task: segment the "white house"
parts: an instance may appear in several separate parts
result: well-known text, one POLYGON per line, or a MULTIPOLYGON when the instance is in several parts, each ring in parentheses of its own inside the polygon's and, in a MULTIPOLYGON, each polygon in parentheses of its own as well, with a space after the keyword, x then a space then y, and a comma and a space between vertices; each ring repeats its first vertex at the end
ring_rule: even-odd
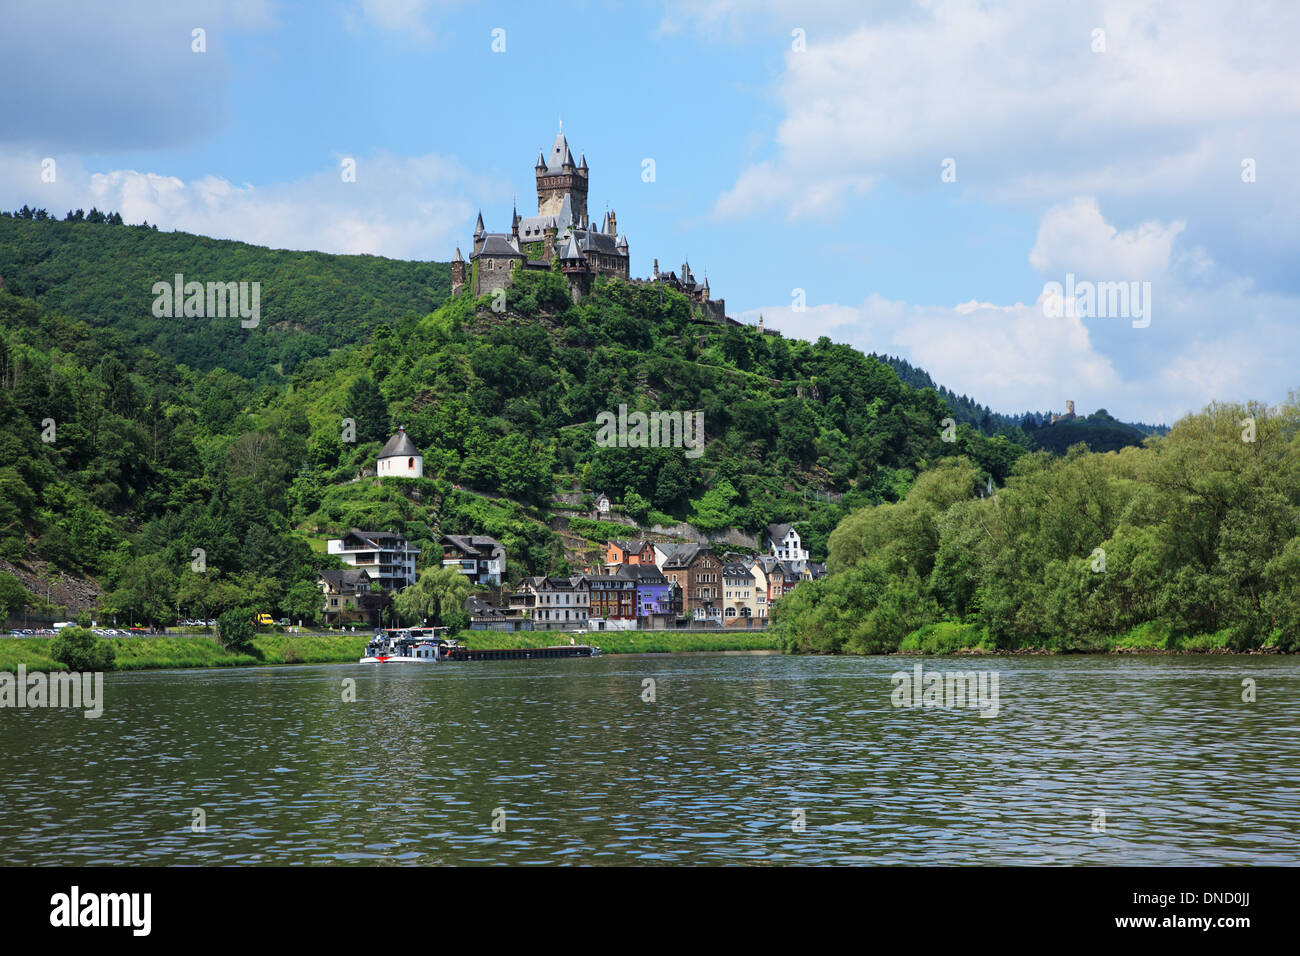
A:
POLYGON ((390 438, 379 454, 377 466, 377 474, 379 478, 394 477, 423 478, 423 462, 422 455, 403 429, 399 427, 397 433, 390 438))
POLYGON ((506 566, 506 553, 503 545, 493 538, 483 535, 444 535, 441 540, 443 551, 442 566, 456 568, 469 579, 471 585, 500 587, 506 566))
POLYGON ((772 555, 779 560, 796 560, 805 561, 809 560, 809 552, 803 549, 800 536, 793 526, 788 524, 770 524, 767 530, 767 538, 772 555))
POLYGON ((412 547, 404 536, 391 532, 364 531, 354 528, 341 538, 327 540, 327 550, 329 554, 338 556, 344 563, 367 571, 371 579, 377 580, 385 590, 397 591, 416 582, 416 559, 421 551, 412 547))

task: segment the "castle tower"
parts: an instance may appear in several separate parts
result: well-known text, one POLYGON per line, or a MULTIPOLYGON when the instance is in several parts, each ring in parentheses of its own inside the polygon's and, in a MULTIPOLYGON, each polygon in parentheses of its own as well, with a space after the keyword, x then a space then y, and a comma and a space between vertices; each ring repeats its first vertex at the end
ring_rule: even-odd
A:
POLYGON ((587 213, 588 171, 584 154, 581 167, 575 166, 572 155, 564 135, 561 131, 557 136, 548 158, 540 154, 535 170, 537 186, 539 216, 559 215, 567 195, 575 221, 582 221, 587 213))
POLYGON ((456 296, 464 287, 466 280, 466 265, 459 248, 457 246, 454 259, 451 264, 451 291, 453 296, 456 296))
POLYGON ((610 210, 607 215, 607 227, 606 231, 608 235, 615 236, 617 235, 617 230, 616 215, 614 211, 610 210))

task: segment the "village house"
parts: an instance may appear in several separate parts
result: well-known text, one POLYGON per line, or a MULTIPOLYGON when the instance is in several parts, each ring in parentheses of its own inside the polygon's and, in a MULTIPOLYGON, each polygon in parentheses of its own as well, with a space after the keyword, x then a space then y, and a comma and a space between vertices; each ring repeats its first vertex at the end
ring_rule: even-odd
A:
POLYGON ((680 545, 664 562, 661 571, 679 590, 682 596, 682 613, 694 622, 710 622, 721 624, 723 620, 722 607, 722 562, 711 550, 696 543, 680 545))
POLYGON ((322 619, 328 626, 362 622, 377 626, 391 599, 385 593, 371 591, 372 578, 365 569, 322 570, 318 582, 324 596, 322 619))
POLYGON ((472 586, 488 586, 499 587, 505 574, 506 554, 504 547, 493 538, 482 535, 445 535, 439 540, 443 550, 442 566, 447 567, 456 567, 468 578, 472 586))
POLYGON ((510 613, 532 621, 534 628, 563 630, 585 627, 590 615, 590 594, 585 575, 567 576, 535 576, 526 578, 515 587, 509 598, 510 613))
POLYGON ((590 593, 591 619, 627 621, 635 621, 637 614, 637 583, 634 578, 620 574, 610 575, 589 575, 584 577, 590 593))
POLYGON ((678 545, 670 543, 653 543, 653 564, 662 570, 664 563, 677 549, 678 545))
POLYGON ((671 626, 674 617, 680 613, 680 604, 675 587, 653 563, 625 564, 617 571, 617 576, 633 580, 635 588, 634 612, 641 626, 654 628, 671 626))
POLYGON ((604 566, 608 573, 616 573, 618 566, 629 565, 656 564, 655 557, 655 549, 652 542, 640 540, 624 541, 613 540, 606 543, 604 566))
POLYGON ((354 567, 364 569, 385 591, 399 591, 416 581, 416 562, 420 550, 411 546, 404 536, 394 532, 366 531, 354 528, 341 538, 327 540, 327 552, 354 567))
POLYGON ((800 536, 791 524, 772 524, 767 527, 766 540, 772 556, 780 560, 797 560, 808 561, 809 553, 803 548, 800 536))
POLYGON ((771 556, 756 556, 742 558, 742 562, 750 572, 754 582, 754 617, 765 623, 769 616, 769 578, 764 562, 759 558, 771 556))
POLYGON ((792 566, 790 562, 780 560, 768 555, 758 555, 755 560, 757 565, 761 566, 767 579, 767 606, 770 614, 772 607, 786 594, 793 590, 801 578, 799 574, 792 566))
POLYGON ((727 555, 722 565, 721 572, 723 583, 723 617, 725 626, 742 625, 750 625, 756 616, 755 585, 754 578, 750 570, 737 555, 727 555))

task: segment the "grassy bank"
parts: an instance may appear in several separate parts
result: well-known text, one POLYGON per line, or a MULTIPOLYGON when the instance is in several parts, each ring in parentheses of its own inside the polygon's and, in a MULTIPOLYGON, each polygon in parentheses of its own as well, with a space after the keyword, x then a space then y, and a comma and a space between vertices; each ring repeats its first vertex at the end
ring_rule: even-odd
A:
MULTIPOLYGON (((357 660, 363 653, 369 633, 343 636, 311 637, 296 635, 259 635, 254 640, 255 654, 236 653, 225 650, 213 639, 201 637, 163 637, 111 638, 105 639, 114 648, 117 669, 126 670, 185 667, 248 666, 266 664, 343 662, 357 660)), ((49 656, 51 641, 44 639, 0 639, 0 671, 13 672, 21 662, 30 670, 62 670, 67 669, 49 656)))
MULTIPOLYGON (((651 632, 627 631, 596 632, 574 638, 580 643, 596 644, 604 654, 672 653, 738 650, 780 650, 779 641, 771 632, 764 630, 734 632, 714 631, 651 632)), ((571 632, 532 632, 510 633, 483 631, 465 631, 456 638, 471 648, 519 648, 570 644, 571 632)))
MULTIPOLYGON (((116 638, 104 639, 114 648, 117 670, 170 668, 245 666, 272 664, 354 662, 363 655, 370 633, 332 636, 312 636, 281 634, 262 634, 253 639, 257 654, 234 653, 223 649, 214 639, 197 636, 116 638)), ((735 650, 779 650, 779 644, 768 631, 732 633, 704 632, 667 633, 607 632, 587 636, 587 640, 600 646, 604 653, 666 653, 735 650)), ((21 663, 29 670, 55 671, 67 668, 50 657, 51 640, 31 638, 27 639, 0 639, 0 671, 14 672, 21 663)), ((471 648, 520 648, 569 643, 569 632, 533 632, 513 634, 469 631, 457 635, 459 640, 471 648)))

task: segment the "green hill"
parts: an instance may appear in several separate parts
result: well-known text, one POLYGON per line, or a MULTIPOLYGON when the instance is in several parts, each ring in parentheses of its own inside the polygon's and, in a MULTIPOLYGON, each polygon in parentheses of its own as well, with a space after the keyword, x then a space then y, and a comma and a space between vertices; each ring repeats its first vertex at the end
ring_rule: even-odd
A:
POLYGON ((330 349, 365 340, 377 325, 427 313, 447 299, 451 288, 449 264, 269 249, 249 244, 139 226, 0 217, 0 277, 11 294, 31 298, 52 311, 82 320, 106 342, 150 349, 165 359, 203 371, 221 367, 252 381, 272 379, 278 369, 289 373, 306 358, 327 354, 330 349), (261 325, 253 330, 242 329, 237 318, 157 318, 153 312, 155 282, 172 282, 178 273, 188 282, 260 282, 261 325))
POLYGON ((686 297, 655 287, 609 280, 575 306, 558 274, 528 273, 516 282, 503 315, 463 297, 448 302, 446 265, 280 251, 133 226, 0 218, 0 448, 0 556, 19 563, 32 554, 103 584, 106 605, 159 621, 186 607, 213 613, 241 603, 308 618, 319 598, 313 581, 325 558, 313 538, 357 525, 402 529, 430 556, 439 533, 479 531, 499 536, 510 551, 510 576, 565 569, 559 537, 548 529, 553 494, 573 488, 607 492, 640 523, 686 519, 709 534, 735 526, 754 534, 773 521, 798 521, 816 556, 850 506, 897 500, 932 462, 958 453, 971 457, 980 480, 1003 481, 1023 447, 962 426, 951 443, 942 440, 940 422, 951 413, 935 391, 912 389, 885 364, 825 338, 813 344, 699 319, 686 297), (152 285, 178 271, 194 281, 262 281, 262 323, 244 330, 236 319, 158 319, 152 313, 152 285), (678 449, 598 447, 596 417, 625 404, 632 410, 702 412, 707 445, 698 459, 678 449), (399 423, 425 452, 426 480, 411 483, 352 481, 399 423), (356 442, 341 441, 344 416, 357 421, 356 442), (191 570, 197 548, 207 569, 191 570))

